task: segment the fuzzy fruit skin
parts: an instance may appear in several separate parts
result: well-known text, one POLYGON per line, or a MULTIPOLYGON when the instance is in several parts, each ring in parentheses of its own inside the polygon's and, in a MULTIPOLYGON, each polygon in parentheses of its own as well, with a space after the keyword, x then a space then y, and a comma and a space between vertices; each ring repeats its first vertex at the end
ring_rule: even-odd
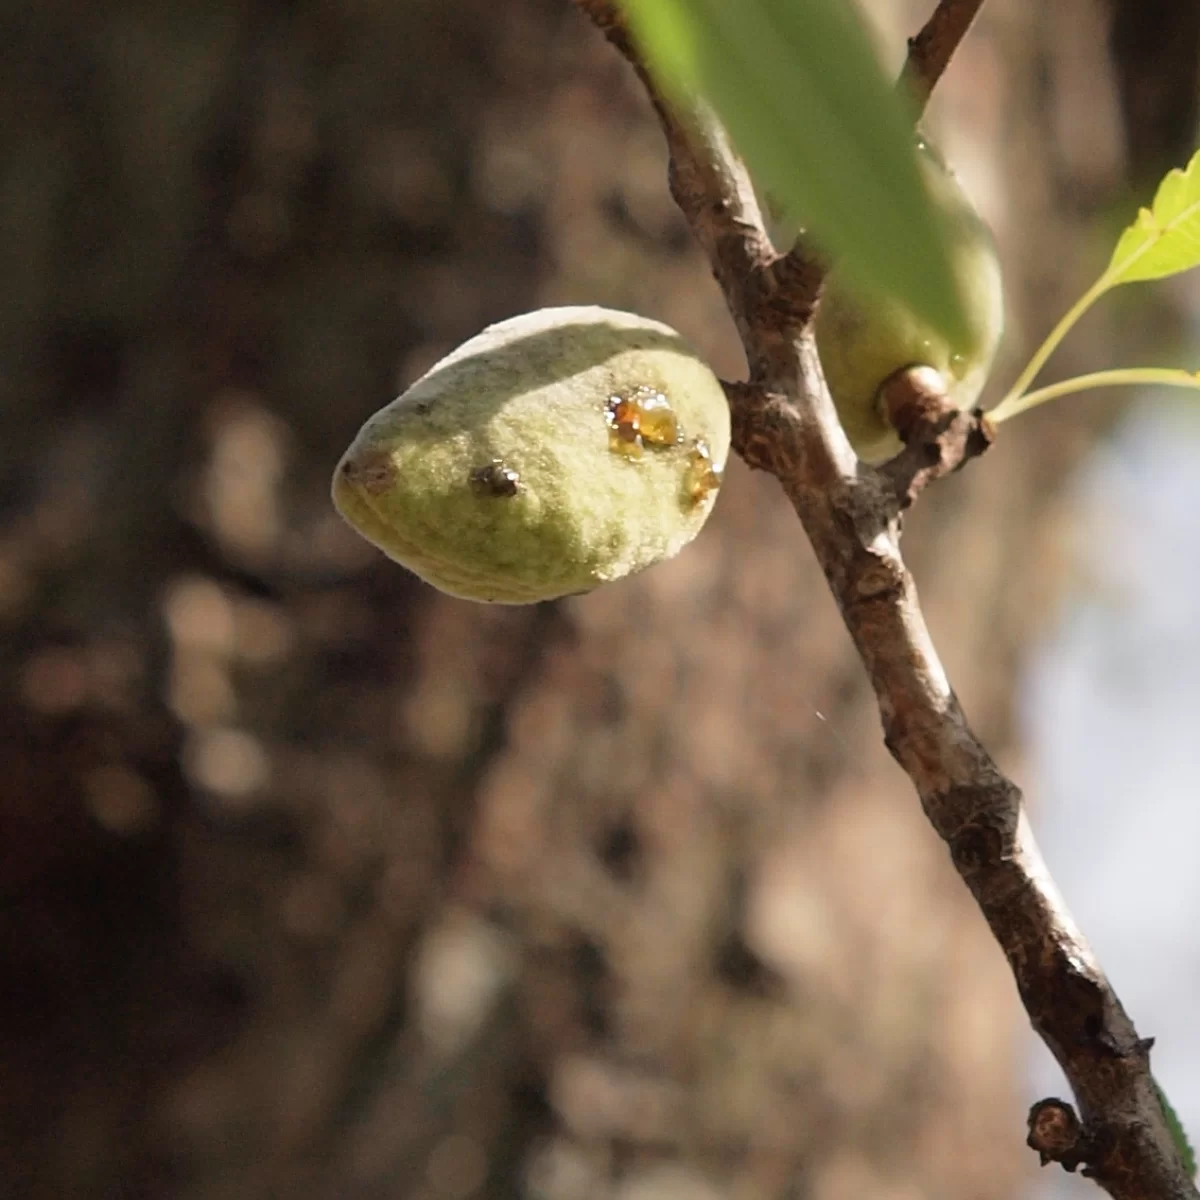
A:
POLYGON ((705 443, 719 475, 729 453, 730 429, 728 403, 716 375, 669 326, 640 316, 596 307, 547 308, 493 325, 455 350, 365 424, 334 471, 333 503, 345 520, 383 552, 444 592, 471 600, 515 604, 531 603, 586 591, 672 557, 700 531, 715 501, 716 485, 692 494, 698 438, 705 443), (677 444, 647 446, 636 456, 614 449, 610 418, 612 399, 640 389, 663 394, 676 416, 681 437, 677 444))
POLYGON ((952 223, 954 265, 963 295, 969 335, 961 344, 952 345, 892 299, 864 299, 860 293, 852 293, 835 270, 827 281, 815 323, 818 351, 827 383, 847 436, 860 459, 879 464, 899 452, 902 444, 881 410, 877 395, 881 384, 899 369, 917 365, 933 367, 942 376, 949 398, 963 411, 975 406, 986 382, 1003 331, 1004 307, 1001 275, 993 238, 954 176, 929 149, 922 147, 919 155, 935 200, 944 208, 952 223))

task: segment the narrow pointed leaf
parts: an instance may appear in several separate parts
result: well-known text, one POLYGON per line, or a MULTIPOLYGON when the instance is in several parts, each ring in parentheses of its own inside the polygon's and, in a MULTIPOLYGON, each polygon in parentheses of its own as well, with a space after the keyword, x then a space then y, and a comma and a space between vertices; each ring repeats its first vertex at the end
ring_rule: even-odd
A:
POLYGON ((965 332, 962 309, 952 268, 948 234, 920 176, 913 141, 912 119, 885 76, 853 3, 845 0, 637 0, 623 0, 640 45, 663 82, 686 94, 700 94, 715 110, 757 180, 864 288, 895 296, 954 342, 965 332))
POLYGON ((1172 169, 1162 180, 1150 209, 1141 208, 1136 219, 1121 235, 1104 278, 1113 286, 1130 282, 1155 279, 1179 273, 1200 265, 1200 152, 1196 153, 1185 169, 1172 169))

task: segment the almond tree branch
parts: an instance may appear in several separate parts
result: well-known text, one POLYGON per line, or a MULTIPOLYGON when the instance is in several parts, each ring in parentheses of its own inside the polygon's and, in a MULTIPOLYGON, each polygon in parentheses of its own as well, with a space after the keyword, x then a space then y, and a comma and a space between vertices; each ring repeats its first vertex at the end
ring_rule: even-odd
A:
POLYGON ((626 22, 614 0, 575 0, 577 4, 633 66, 650 99, 665 135, 669 154, 669 188, 710 262, 715 278, 726 296, 745 287, 748 280, 757 280, 775 255, 765 228, 758 200, 746 169, 731 149, 721 124, 699 106, 690 112, 676 111, 661 94, 630 37, 626 22))
MULTIPOLYGON (((882 472, 859 464, 841 428, 822 375, 810 325, 823 271, 801 251, 775 256, 747 175, 718 126, 706 113, 678 113, 661 96, 632 44, 615 0, 574 0, 634 66, 650 96, 668 139, 671 191, 706 253, 743 340, 751 381, 728 385, 736 449, 748 463, 777 475, 816 552, 877 697, 887 746, 910 777, 924 807, 1006 956, 1032 1025, 1057 1057, 1075 1093, 1080 1120, 1072 1127, 1068 1105, 1046 1102, 1031 1117, 1030 1143, 1071 1170, 1078 1163, 1118 1200, 1181 1200, 1198 1195, 1176 1154, 1149 1068, 1149 1041, 1141 1039, 1059 896, 1036 846, 1017 786, 1001 774, 968 723, 936 654, 899 546, 900 512, 927 483, 957 468, 987 445, 986 421, 923 404, 913 411, 907 450, 882 472)), ((907 76, 927 98, 982 0, 941 0, 933 17, 911 44, 907 76)))
POLYGON ((908 55, 901 78, 901 87, 906 88, 917 104, 918 114, 923 113, 933 90, 982 6, 983 0, 940 0, 935 11, 920 32, 908 41, 908 55))

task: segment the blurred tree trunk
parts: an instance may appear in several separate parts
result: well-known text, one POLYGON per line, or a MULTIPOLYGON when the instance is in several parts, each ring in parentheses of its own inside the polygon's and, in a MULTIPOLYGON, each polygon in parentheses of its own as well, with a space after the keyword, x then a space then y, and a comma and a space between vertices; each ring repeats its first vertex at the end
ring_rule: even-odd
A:
MULTIPOLYGON (((1020 1019, 1004 966, 882 743, 870 694, 800 531, 774 483, 734 465, 710 529, 676 562, 581 599, 534 609, 484 609, 440 597, 360 544, 330 513, 326 483, 357 424, 445 349, 490 321, 542 303, 605 302, 670 320, 734 377, 740 365, 718 296, 666 194, 659 134, 625 69, 565 1, 54 3, 0 6, 0 369, 9 434, 0 445, 4 788, 0 845, 0 1151, 8 1194, 24 1197, 573 1197, 1011 1195, 1028 1164, 1017 1097, 1020 1019)), ((1013 672, 1054 593, 1053 489, 1092 436, 1073 419, 1039 418, 921 504, 908 541, 934 631, 960 693, 993 747, 1006 748, 1013 672)), ((1018 348, 1090 278, 1083 226, 1063 203, 1040 90, 1082 57, 1112 96, 1096 7, 1077 0, 1073 30, 996 0, 938 99, 1007 251, 1018 348)), ((1114 180, 1120 169, 1115 128, 1091 125, 1114 180)), ((896 9, 896 38, 926 15, 915 3, 896 9)))

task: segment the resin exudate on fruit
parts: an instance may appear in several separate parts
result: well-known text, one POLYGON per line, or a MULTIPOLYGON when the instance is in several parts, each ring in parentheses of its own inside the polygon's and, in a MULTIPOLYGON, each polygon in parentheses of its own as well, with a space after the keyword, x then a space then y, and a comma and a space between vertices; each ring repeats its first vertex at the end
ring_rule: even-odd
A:
POLYGON ((492 325, 454 350, 366 422, 337 466, 333 482, 333 503, 346 521, 381 551, 442 591, 471 600, 515 604, 530 603, 591 590, 672 557, 700 532, 715 502, 729 451, 730 423, 725 391, 710 368, 669 325, 633 314, 591 306, 542 309, 492 325))

